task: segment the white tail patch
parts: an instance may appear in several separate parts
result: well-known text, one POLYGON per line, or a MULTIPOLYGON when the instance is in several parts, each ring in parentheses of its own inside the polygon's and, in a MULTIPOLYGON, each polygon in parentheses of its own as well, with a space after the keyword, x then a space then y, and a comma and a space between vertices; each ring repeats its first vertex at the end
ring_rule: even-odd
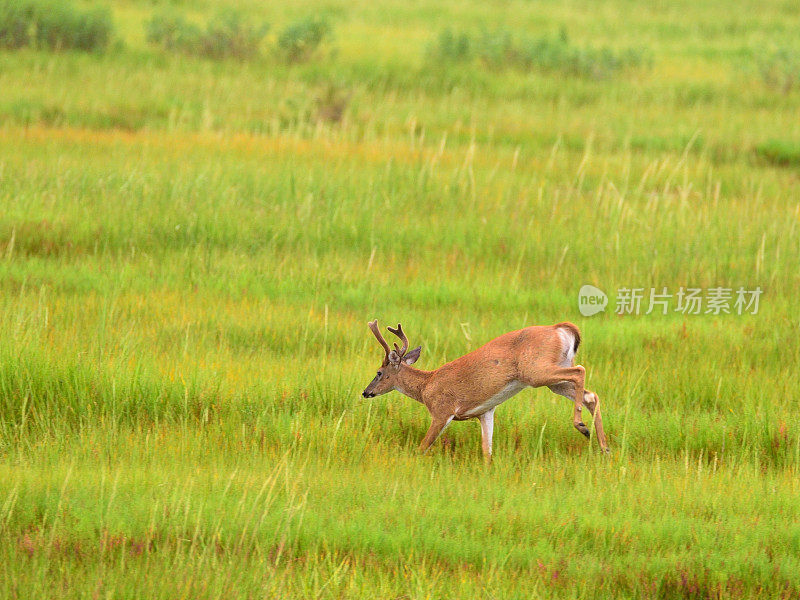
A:
POLYGON ((558 327, 557 331, 562 343, 562 355, 561 366, 568 367, 573 366, 573 362, 575 355, 575 339, 574 334, 570 330, 563 327, 558 327))

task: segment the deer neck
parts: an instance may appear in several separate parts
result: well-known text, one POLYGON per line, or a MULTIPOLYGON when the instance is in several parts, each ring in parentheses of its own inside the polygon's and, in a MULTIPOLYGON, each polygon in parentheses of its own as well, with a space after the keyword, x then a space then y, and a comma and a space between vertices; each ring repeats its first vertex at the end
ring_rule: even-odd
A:
POLYGON ((409 366, 404 366, 398 375, 395 389, 405 395, 423 404, 423 390, 433 372, 420 370, 409 366))

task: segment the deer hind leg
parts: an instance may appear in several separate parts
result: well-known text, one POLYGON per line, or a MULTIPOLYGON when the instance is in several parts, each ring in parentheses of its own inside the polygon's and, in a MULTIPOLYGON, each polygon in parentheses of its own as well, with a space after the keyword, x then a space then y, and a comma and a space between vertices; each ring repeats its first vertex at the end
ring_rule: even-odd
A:
POLYGON ((603 427, 599 404, 599 398, 597 394, 589 390, 585 390, 584 395, 583 404, 587 407, 593 418, 594 426, 598 441, 603 452, 609 453, 609 451, 606 438, 603 427))
MULTIPOLYGON (((585 389, 583 396, 583 404, 588 409, 592 416, 596 434, 600 445, 603 452, 609 452, 606 438, 603 427, 601 415, 599 407, 599 398, 595 392, 585 389)), ((557 394, 564 396, 574 401, 575 397, 575 390, 574 385, 570 382, 565 382, 548 386, 550 390, 557 394)))
POLYGON ((591 436, 589 430, 583 422, 582 417, 582 412, 584 392, 585 370, 581 365, 569 367, 556 367, 549 373, 545 381, 538 383, 538 386, 544 385, 548 386, 552 390, 573 400, 574 404, 573 417, 573 426, 581 433, 588 438, 591 436), (570 395, 555 390, 554 387, 566 389, 564 386, 568 386, 571 391, 570 395))

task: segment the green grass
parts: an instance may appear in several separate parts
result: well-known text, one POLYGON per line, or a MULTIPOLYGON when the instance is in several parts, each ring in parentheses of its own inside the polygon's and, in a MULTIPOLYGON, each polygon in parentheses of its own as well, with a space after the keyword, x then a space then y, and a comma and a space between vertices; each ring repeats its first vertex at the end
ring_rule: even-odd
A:
MULTIPOLYGON (((771 87, 758 74, 757 50, 765 39, 788 48, 799 19, 780 2, 731 12, 724 3, 673 3, 663 11, 628 2, 528 4, 358 2, 236 3, 249 23, 271 23, 268 47, 289 24, 320 15, 333 29, 331 49, 293 66, 268 53, 246 60, 212 60, 169 53, 146 43, 145 25, 157 11, 152 3, 134 0, 110 6, 119 41, 104 54, 18 50, 0 52, 0 585, 1 597, 562 598, 789 598, 799 594, 800 436, 796 423, 800 226, 794 153, 800 141, 797 90, 771 87), (421 368, 433 368, 510 329, 571 319, 583 332, 580 361, 601 401, 612 455, 605 457, 573 429, 568 401, 545 390, 524 391, 498 409, 492 468, 483 468, 477 423, 454 423, 425 457, 414 452, 429 423, 425 409, 396 393, 370 400, 360 398, 382 356, 365 323, 403 323, 412 344, 422 344, 421 368), (642 48, 653 66, 596 80, 561 73, 487 69, 482 63, 432 65, 427 48, 447 26, 459 31, 511 31, 517 39, 538 39, 564 27, 580 47, 642 48), (669 315, 580 317, 576 293, 586 283, 611 293, 622 287, 762 287, 758 315, 669 315), (339 120, 325 117, 331 95, 344 104, 339 120)), ((205 23, 226 3, 195 0, 172 7, 191 21, 205 23)))

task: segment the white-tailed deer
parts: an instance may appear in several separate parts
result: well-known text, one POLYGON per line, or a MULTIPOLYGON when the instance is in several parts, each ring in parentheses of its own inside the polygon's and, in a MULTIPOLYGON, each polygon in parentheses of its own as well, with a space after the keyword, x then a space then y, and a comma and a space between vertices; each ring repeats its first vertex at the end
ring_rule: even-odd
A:
POLYGON ((580 332, 574 324, 565 322, 550 326, 533 326, 501 335, 477 349, 432 371, 422 371, 411 366, 420 356, 421 346, 408 351, 408 340, 401 327, 387 329, 401 340, 403 348, 390 349, 374 320, 368 325, 385 352, 381 367, 362 395, 370 398, 396 390, 426 406, 432 416, 432 423, 420 445, 420 450, 426 452, 450 422, 476 418, 480 421, 483 453, 487 461, 491 460, 494 411, 497 406, 526 387, 546 387, 574 401, 573 426, 588 438, 591 434, 582 420, 582 407, 586 406, 592 415, 595 429, 602 451, 608 452, 599 406, 599 397, 593 392, 585 389, 585 368, 573 363, 580 341, 580 332))

